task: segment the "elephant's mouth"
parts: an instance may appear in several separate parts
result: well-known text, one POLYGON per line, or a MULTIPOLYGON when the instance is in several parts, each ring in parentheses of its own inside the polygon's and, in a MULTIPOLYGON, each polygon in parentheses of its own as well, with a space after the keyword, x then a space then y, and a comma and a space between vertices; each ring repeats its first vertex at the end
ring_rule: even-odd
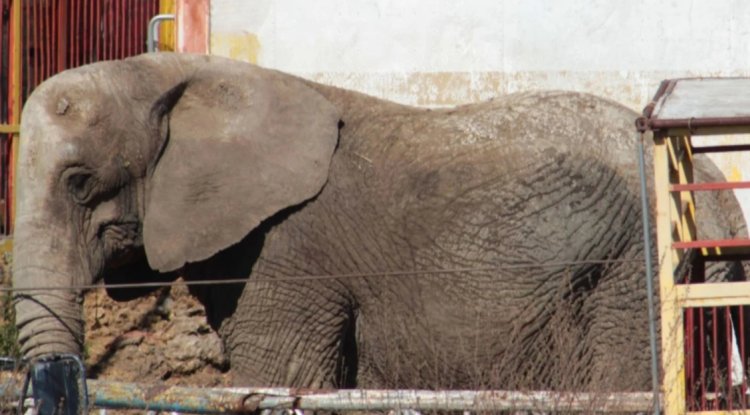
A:
POLYGON ((140 228, 140 223, 136 221, 112 221, 100 225, 98 231, 98 239, 101 241, 104 258, 109 265, 116 267, 131 261, 134 252, 138 247, 142 246, 140 228))

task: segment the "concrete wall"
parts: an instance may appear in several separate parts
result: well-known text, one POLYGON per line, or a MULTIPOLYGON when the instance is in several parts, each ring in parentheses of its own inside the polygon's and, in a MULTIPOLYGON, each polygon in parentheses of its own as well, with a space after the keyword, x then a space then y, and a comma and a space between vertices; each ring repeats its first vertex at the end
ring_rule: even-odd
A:
MULTIPOLYGON (((513 91, 539 89, 563 89, 583 91, 614 99, 638 111, 649 102, 661 79, 690 76, 750 76, 750 1, 734 0, 396 0, 211 0, 211 52, 244 60, 408 104, 431 106, 446 106, 481 100, 513 91)), ((733 155, 715 159, 730 178, 750 180, 750 162, 733 155)), ((750 192, 742 191, 737 193, 750 213, 750 192)))

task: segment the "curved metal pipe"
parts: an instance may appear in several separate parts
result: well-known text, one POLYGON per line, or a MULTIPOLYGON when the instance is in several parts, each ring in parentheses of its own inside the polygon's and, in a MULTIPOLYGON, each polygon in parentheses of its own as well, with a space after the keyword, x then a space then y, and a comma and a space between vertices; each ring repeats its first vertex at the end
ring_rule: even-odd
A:
POLYGON ((156 31, 161 23, 162 22, 168 20, 175 20, 175 14, 158 14, 151 18, 148 25, 147 34, 147 51, 149 53, 158 51, 157 46, 156 40, 159 36, 156 36, 156 31))

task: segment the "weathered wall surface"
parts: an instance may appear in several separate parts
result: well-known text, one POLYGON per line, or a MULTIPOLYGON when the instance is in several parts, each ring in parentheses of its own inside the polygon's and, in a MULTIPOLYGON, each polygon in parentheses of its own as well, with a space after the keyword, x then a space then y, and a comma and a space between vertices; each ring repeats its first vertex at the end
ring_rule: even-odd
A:
MULTIPOLYGON (((739 0, 473 0, 469 1, 377 0, 211 0, 211 52, 253 62, 331 84, 414 105, 447 106, 491 98, 499 94, 532 89, 563 89, 589 92, 615 100, 639 111, 648 103, 662 79, 691 76, 750 76, 750 2, 739 0)), ((750 161, 731 156, 715 159, 732 179, 750 179, 750 161)), ((750 191, 740 191, 747 217, 750 212, 750 191)))

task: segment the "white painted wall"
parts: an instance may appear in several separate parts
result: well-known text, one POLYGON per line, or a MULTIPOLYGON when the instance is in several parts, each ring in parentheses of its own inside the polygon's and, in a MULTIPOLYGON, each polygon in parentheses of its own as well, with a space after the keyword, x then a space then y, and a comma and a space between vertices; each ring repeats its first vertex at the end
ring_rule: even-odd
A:
MULTIPOLYGON (((211 52, 242 59, 326 83, 345 87, 408 104, 441 106, 472 102, 515 91, 538 89, 564 89, 584 91, 613 99, 639 111, 649 102, 661 79, 690 76, 750 76, 750 2, 741 0, 335 0, 211 0, 211 52)), ((736 155, 715 159, 732 179, 750 179, 750 160, 740 160, 736 155)), ((742 191, 737 194, 750 214, 750 192, 742 191)))

